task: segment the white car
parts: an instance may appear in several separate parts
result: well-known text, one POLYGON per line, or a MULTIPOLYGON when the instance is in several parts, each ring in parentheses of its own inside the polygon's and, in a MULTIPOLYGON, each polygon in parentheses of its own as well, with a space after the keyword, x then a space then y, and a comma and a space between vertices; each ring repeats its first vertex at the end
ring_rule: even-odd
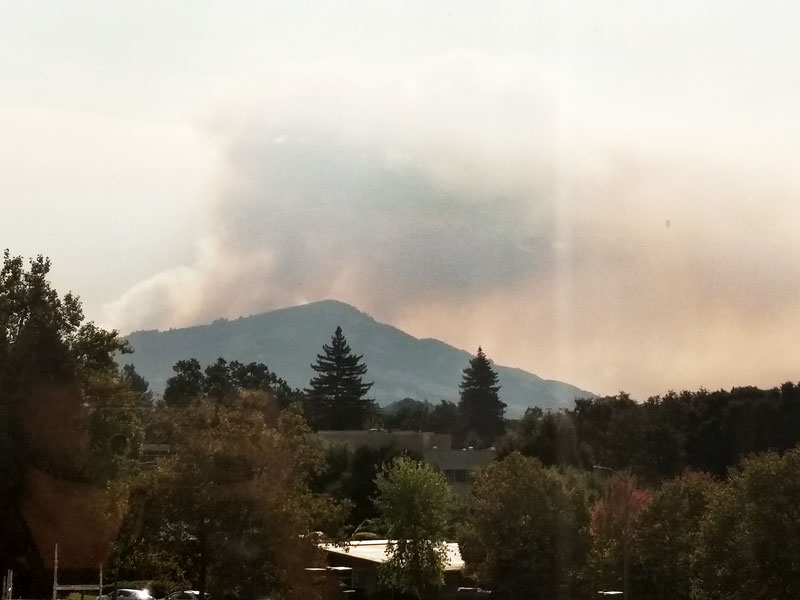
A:
MULTIPOLYGON (((200 600, 200 595, 199 591, 195 590, 187 590, 183 591, 176 591, 171 593, 161 600, 200 600)), ((206 599, 208 596, 206 593, 206 599)))
MULTIPOLYGON (((123 589, 118 589, 116 594, 117 600, 155 600, 148 590, 121 588, 123 589)), ((114 596, 113 592, 111 593, 102 595, 97 600, 113 600, 114 596)))

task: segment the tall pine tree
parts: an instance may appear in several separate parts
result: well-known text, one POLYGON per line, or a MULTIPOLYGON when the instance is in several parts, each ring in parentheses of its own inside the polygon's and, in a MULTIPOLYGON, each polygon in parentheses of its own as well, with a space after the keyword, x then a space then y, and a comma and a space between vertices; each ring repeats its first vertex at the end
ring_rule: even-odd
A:
POLYGON ((310 366, 319 374, 310 380, 310 387, 305 389, 307 400, 309 421, 318 429, 328 429, 339 430, 363 428, 376 410, 373 400, 365 397, 374 383, 363 383, 362 377, 367 371, 366 365, 361 363, 362 355, 353 354, 342 332, 341 327, 337 327, 330 344, 323 344, 323 354, 318 354, 316 363, 310 366))
POLYGON ((476 356, 471 359, 468 367, 463 370, 463 378, 460 384, 460 400, 458 406, 458 423, 456 432, 456 443, 485 447, 490 446, 504 432, 504 415, 506 404, 499 399, 498 392, 501 387, 498 383, 498 375, 493 369, 490 361, 479 346, 476 356))

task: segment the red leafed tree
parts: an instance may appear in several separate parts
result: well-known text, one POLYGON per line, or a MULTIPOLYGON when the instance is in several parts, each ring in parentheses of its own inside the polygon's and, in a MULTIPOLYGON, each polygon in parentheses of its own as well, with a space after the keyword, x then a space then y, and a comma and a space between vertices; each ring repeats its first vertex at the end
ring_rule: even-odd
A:
POLYGON ((603 496, 592 506, 590 529, 593 540, 593 558, 601 585, 609 585, 612 577, 618 581, 621 567, 621 578, 625 599, 629 598, 629 567, 632 541, 639 516, 650 501, 652 494, 649 490, 640 488, 635 477, 629 474, 620 474, 615 472, 608 481, 603 496))

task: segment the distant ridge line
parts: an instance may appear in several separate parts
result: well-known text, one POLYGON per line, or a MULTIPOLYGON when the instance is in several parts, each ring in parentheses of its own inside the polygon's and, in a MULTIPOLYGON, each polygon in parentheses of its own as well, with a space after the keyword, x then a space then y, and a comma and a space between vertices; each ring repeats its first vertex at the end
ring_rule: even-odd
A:
MULTIPOLYGON (((462 373, 472 354, 435 338, 418 338, 392 325, 380 322, 366 312, 339 300, 329 299, 231 319, 217 319, 210 323, 166 330, 142 330, 133 332, 126 337, 135 353, 120 358, 121 362, 132 363, 156 393, 162 393, 168 378, 173 374, 172 367, 178 360, 194 357, 205 367, 220 357, 230 360, 262 362, 291 385, 303 389, 312 375, 311 364, 324 343, 328 343, 335 328, 341 326, 353 351, 363 355, 369 379, 375 382, 370 394, 383 406, 407 397, 436 403, 441 399, 457 402, 462 373)), ((508 405, 507 417, 520 416, 527 408, 537 406, 543 409, 570 408, 577 397, 595 397, 592 393, 565 382, 544 379, 517 367, 507 367, 495 364, 502 386, 501 399, 508 405)))

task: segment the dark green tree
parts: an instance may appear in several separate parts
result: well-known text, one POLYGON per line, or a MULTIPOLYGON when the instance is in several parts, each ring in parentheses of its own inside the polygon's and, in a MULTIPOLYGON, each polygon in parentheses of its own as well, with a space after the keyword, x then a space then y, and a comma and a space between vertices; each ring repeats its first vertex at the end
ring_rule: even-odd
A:
POLYGON ((219 357, 216 362, 206 367, 203 385, 203 392, 209 397, 217 402, 222 402, 233 394, 235 390, 234 382, 232 380, 231 368, 227 361, 223 358, 219 357))
POLYGON ((286 408, 293 403, 301 400, 303 394, 300 390, 291 388, 287 382, 270 371, 266 364, 253 362, 245 364, 238 361, 229 361, 221 357, 203 369, 198 360, 193 358, 178 361, 173 367, 175 375, 167 380, 164 398, 166 404, 172 406, 186 406, 199 397, 207 397, 218 403, 229 401, 242 391, 258 391, 267 392, 276 399, 281 408, 286 408))
POLYGON ((154 418, 163 443, 170 444, 171 453, 158 459, 152 469, 144 473, 146 485, 139 486, 138 511, 132 511, 118 543, 112 567, 129 579, 140 579, 160 575, 216 597, 258 598, 279 592, 281 598, 318 598, 304 569, 318 562, 315 531, 338 530, 339 509, 324 495, 312 493, 309 487, 311 478, 321 465, 321 454, 304 421, 298 405, 280 412, 270 393, 244 391, 217 403, 209 395, 196 398, 187 406, 156 405, 154 418))
POLYGON ((501 457, 509 454, 513 451, 518 451, 526 456, 535 457, 542 461, 546 466, 558 465, 563 466, 577 466, 579 462, 577 440, 573 423, 569 415, 562 412, 543 411, 538 408, 533 409, 528 408, 514 430, 507 433, 498 446, 498 452, 501 457))
POLYGON ((281 408, 286 408, 292 404, 302 400, 302 392, 296 388, 292 388, 286 381, 279 377, 264 364, 253 362, 245 364, 238 361, 230 361, 229 370, 232 383, 239 390, 246 390, 270 392, 278 402, 281 408))
POLYGON ((501 387, 498 383, 498 376, 492 367, 491 361, 485 355, 480 346, 476 356, 471 359, 468 367, 463 370, 463 378, 460 384, 460 401, 458 405, 458 422, 456 432, 457 444, 489 447, 504 432, 504 415, 506 404, 499 399, 498 393, 501 387))
POLYGON ((185 359, 179 361, 172 367, 176 374, 167 380, 164 396, 164 402, 169 406, 184 406, 188 404, 203 393, 205 385, 205 375, 202 370, 200 363, 196 358, 185 359))
POLYGON ((52 578, 46 575, 44 557, 52 556, 51 539, 59 540, 61 582, 68 582, 78 569, 103 563, 126 506, 128 477, 137 471, 142 436, 140 399, 120 374, 114 358, 130 349, 115 331, 106 331, 85 320, 79 298, 69 293, 61 297, 49 282, 50 261, 41 255, 27 262, 5 250, 0 268, 0 480, 0 512, 5 532, 32 532, 27 544, 24 535, 0 535, 0 570, 14 569, 15 593, 25 597, 42 597, 52 589, 52 578))
POLYGON ((666 481, 641 513, 633 540, 632 554, 633 558, 631 584, 633 594, 638 598, 647 598, 651 600, 666 600, 691 597, 692 558, 700 545, 699 538, 700 525, 706 514, 710 500, 718 491, 720 484, 712 479, 709 475, 696 472, 687 472, 679 477, 666 481))
POLYGON ((149 384, 144 377, 137 372, 133 364, 127 364, 122 367, 121 374, 122 380, 126 382, 133 392, 140 395, 143 404, 150 405, 153 399, 153 393, 149 388, 149 384))
POLYGON ((589 514, 586 485, 579 479, 566 477, 555 470, 545 468, 538 459, 525 457, 515 451, 504 459, 493 463, 475 473, 472 482, 467 511, 459 532, 458 540, 468 573, 482 586, 494 589, 493 597, 523 599, 581 597, 568 592, 576 590, 578 572, 584 563, 589 546, 588 526, 589 514))
POLYGON ((456 426, 458 415, 458 409, 455 403, 443 399, 431 411, 429 417, 429 426, 430 430, 436 433, 443 433, 452 434, 456 426))
POLYGON ((361 362, 362 355, 354 355, 342 332, 341 327, 337 327, 330 344, 323 344, 323 353, 317 355, 317 362, 310 367, 319 374, 310 380, 310 387, 305 389, 309 420, 316 429, 332 429, 336 430, 361 429, 368 424, 369 420, 375 413, 375 405, 373 400, 365 397, 374 383, 363 383, 363 377, 367 371, 366 365, 361 362))
POLYGON ((693 558, 692 597, 701 600, 742 600, 754 598, 768 598, 787 599, 800 597, 800 565, 797 560, 800 548, 800 446, 783 453, 771 452, 749 458, 741 462, 724 486, 711 496, 706 513, 701 521, 693 558))
MULTIPOLYGON (((130 352, 128 345, 115 331, 107 331, 85 321, 79 297, 68 293, 61 298, 48 281, 51 263, 41 255, 25 264, 21 256, 13 257, 5 249, 0 276, 0 457, 0 472, 11 497, 22 485, 17 479, 27 467, 33 465, 52 476, 86 484, 93 484, 121 477, 138 451, 141 435, 139 406, 130 385, 120 373, 114 359, 115 354, 130 352)), ((0 506, 5 495, 0 491, 0 506)))
POLYGON ((74 367, 78 369, 105 369, 116 370, 114 355, 118 352, 131 352, 127 342, 119 338, 117 331, 106 331, 89 322, 85 322, 80 299, 70 292, 60 297, 50 284, 48 278, 51 266, 50 260, 40 255, 30 261, 27 270, 21 256, 11 257, 9 250, 4 250, 3 265, 0 271, 0 367, 6 366, 18 343, 28 336, 28 343, 35 335, 41 343, 46 338, 65 347, 74 367))
POLYGON ((426 431, 430 431, 429 418, 433 406, 428 401, 421 401, 406 397, 406 398, 392 403, 387 406, 382 408, 383 420, 383 427, 390 429, 407 430, 426 431))

